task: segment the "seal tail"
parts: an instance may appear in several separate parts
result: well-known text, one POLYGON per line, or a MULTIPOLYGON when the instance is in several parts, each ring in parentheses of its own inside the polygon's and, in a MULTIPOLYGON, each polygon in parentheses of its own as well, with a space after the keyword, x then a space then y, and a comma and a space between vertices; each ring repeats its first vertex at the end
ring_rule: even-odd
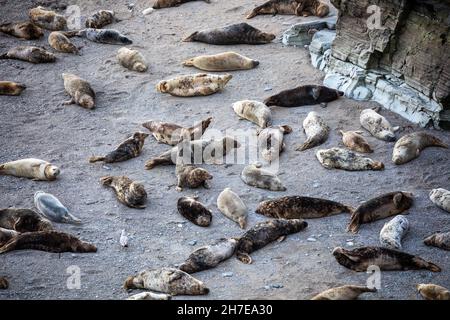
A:
POLYGON ((312 139, 308 138, 303 144, 298 146, 295 150, 298 151, 304 151, 311 148, 315 147, 316 143, 316 141, 312 139))
POLYGON ((197 30, 196 32, 195 32, 186 38, 182 40, 184 41, 182 42, 192 42, 196 40, 195 37, 197 36, 198 32, 197 30))
POLYGON ((359 215, 357 214, 353 211, 352 213, 351 220, 347 228, 347 232, 357 233, 359 229, 360 223, 359 215))
POLYGON ((65 219, 67 223, 78 225, 82 224, 82 223, 81 219, 80 219, 69 213, 68 214, 68 218, 65 219))
POLYGON ((433 146, 445 148, 447 148, 448 150, 449 146, 439 139, 437 138, 435 138, 433 142, 433 146))
POLYGON ((426 261, 423 259, 418 257, 414 257, 413 260, 414 263, 420 268, 429 270, 433 272, 441 272, 441 268, 437 265, 431 262, 426 261))
POLYGON ((254 8, 251 13, 247 15, 246 19, 250 19, 258 15, 259 11, 261 8, 261 6, 257 6, 259 7, 254 8))
POLYGON ((105 159, 105 157, 103 156, 94 156, 90 158, 89 157, 89 162, 92 163, 98 162, 100 161, 104 161, 105 159))

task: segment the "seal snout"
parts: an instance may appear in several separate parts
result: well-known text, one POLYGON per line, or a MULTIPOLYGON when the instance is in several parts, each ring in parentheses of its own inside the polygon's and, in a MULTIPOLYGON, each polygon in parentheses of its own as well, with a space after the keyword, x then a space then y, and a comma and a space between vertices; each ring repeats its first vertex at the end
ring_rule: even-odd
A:
POLYGON ((254 69, 255 67, 259 66, 260 62, 257 60, 252 60, 252 65, 254 69))
POLYGON ((338 256, 343 254, 343 250, 345 250, 341 247, 336 247, 332 252, 333 256, 338 256))

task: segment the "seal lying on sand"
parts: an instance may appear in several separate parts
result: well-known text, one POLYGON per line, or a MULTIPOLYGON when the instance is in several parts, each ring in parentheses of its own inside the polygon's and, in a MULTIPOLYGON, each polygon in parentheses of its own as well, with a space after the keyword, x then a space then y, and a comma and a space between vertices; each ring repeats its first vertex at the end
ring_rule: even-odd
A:
POLYGON ((41 191, 37 191, 34 196, 34 203, 39 212, 45 217, 54 222, 62 223, 77 224, 81 223, 80 219, 72 215, 69 211, 56 197, 51 194, 41 191))
POLYGON ((210 187, 207 180, 211 180, 213 177, 206 169, 200 168, 193 165, 188 165, 181 163, 177 163, 176 165, 177 187, 177 191, 182 191, 184 187, 191 188, 198 188, 202 186, 207 189, 211 188, 210 187))
POLYGON ((312 15, 320 17, 324 17, 329 14, 329 7, 328 5, 317 0, 271 0, 255 8, 247 17, 248 20, 258 15, 268 14, 277 15, 275 14, 288 15, 293 15, 302 16, 306 17, 312 15))
POLYGON ((117 45, 129 45, 133 43, 133 41, 118 31, 113 29, 101 29, 88 28, 80 30, 63 32, 66 37, 74 37, 74 36, 86 38, 88 40, 99 43, 117 45))
POLYGON ((29 209, 24 209, 8 208, 6 209, 0 209, 0 227, 8 229, 14 230, 21 233, 26 232, 45 231, 54 230, 51 222, 33 210, 29 209))
MULTIPOLYGON (((164 8, 175 7, 187 2, 198 1, 196 0, 156 0, 153 6, 153 9, 159 9, 164 8)), ((201 0, 207 3, 211 3, 211 1, 209 0, 201 0)))
POLYGON ((405 236, 409 229, 409 222, 407 218, 402 215, 398 215, 392 219, 392 220, 385 224, 380 232, 380 243, 385 247, 393 249, 401 250, 402 248, 401 240, 405 236))
POLYGON ((93 109, 95 106, 95 93, 87 81, 73 74, 67 73, 63 73, 62 75, 64 82, 64 87, 66 92, 70 95, 71 99, 62 103, 65 105, 69 105, 75 103, 84 108, 89 109, 93 109))
POLYGON ((105 176, 100 179, 102 185, 112 188, 114 191, 118 200, 125 205, 131 208, 143 209, 147 206, 145 204, 147 200, 147 194, 144 187, 141 183, 136 182, 125 176, 105 176))
POLYGON ((56 13, 56 12, 48 10, 40 6, 29 10, 29 16, 31 21, 38 26, 44 29, 55 31, 64 30, 67 26, 67 22, 65 17, 56 13))
POLYGON ((325 168, 330 169, 340 169, 350 171, 377 170, 383 170, 385 165, 381 162, 375 161, 367 157, 362 156, 355 153, 349 150, 344 149, 340 148, 332 148, 330 149, 324 149, 316 151, 316 156, 319 161, 325 168))
POLYGON ((307 105, 314 105, 322 103, 327 103, 335 100, 344 95, 345 94, 341 91, 318 85, 305 85, 292 89, 283 91, 264 100, 264 103, 268 106, 291 107, 295 107, 307 105))
POLYGON ((5 95, 16 96, 21 95, 22 91, 26 89, 26 85, 18 83, 9 81, 0 81, 0 95, 5 95))
POLYGON ((329 289, 313 297, 311 300, 355 300, 362 294, 368 292, 375 292, 378 290, 375 288, 369 288, 365 286, 345 285, 346 286, 337 287, 329 289))
POLYGON ((217 72, 253 69, 259 65, 259 61, 251 59, 234 52, 226 52, 217 54, 213 55, 204 55, 200 56, 187 60, 183 62, 183 66, 192 67, 190 66, 200 69, 200 70, 217 72))
POLYGON ((395 132, 399 130, 399 127, 393 127, 386 118, 382 116, 372 109, 366 109, 361 112, 360 118, 360 122, 361 126, 367 130, 370 134, 378 139, 385 141, 392 142, 396 140, 395 132))
POLYGON ((292 128, 287 125, 282 126, 276 126, 268 127, 258 132, 258 149, 261 153, 262 158, 271 163, 275 160, 279 158, 280 153, 285 149, 284 135, 292 132, 292 128))
POLYGON ((342 141, 345 146, 351 150, 356 152, 365 153, 373 153, 373 150, 369 144, 366 140, 362 135, 362 131, 348 131, 344 132, 343 130, 339 130, 342 136, 342 141))
POLYGON ((179 199, 177 203, 177 208, 179 213, 184 217, 193 223, 199 226, 203 227, 207 227, 210 225, 212 218, 212 212, 207 208, 201 202, 197 201, 198 197, 192 197, 184 196, 179 199))
POLYGON ((239 224, 239 226, 244 230, 246 226, 247 214, 248 209, 243 202, 240 197, 229 188, 225 188, 219 195, 217 199, 217 207, 226 217, 239 224))
POLYGON ((79 50, 63 33, 56 31, 52 32, 51 32, 48 38, 48 42, 51 47, 57 51, 65 53, 79 54, 79 50))
POLYGON ((244 100, 233 103, 232 107, 235 112, 240 118, 248 120, 256 124, 262 128, 268 127, 272 122, 272 114, 270 109, 264 104, 260 102, 251 100, 244 100))
POLYGON ((307 137, 306 141, 295 149, 297 151, 303 151, 312 148, 321 144, 325 142, 329 136, 330 128, 326 123, 316 112, 313 111, 308 113, 308 115, 303 122, 304 131, 307 137))
POLYGON ((448 146, 436 137, 426 132, 415 132, 404 136, 397 141, 394 147, 393 153, 392 160, 396 165, 404 164, 418 157, 423 149, 433 146, 444 148, 448 148, 448 146))
POLYGON ((94 156, 89 159, 89 162, 92 163, 100 161, 107 163, 112 163, 125 161, 136 157, 140 155, 142 151, 144 144, 145 140, 150 134, 139 132, 135 132, 132 136, 123 142, 114 150, 110 152, 104 156, 94 156))
POLYGON ((232 79, 232 75, 228 74, 223 75, 203 74, 198 74, 182 76, 167 80, 160 81, 156 87, 157 91, 161 93, 167 93, 174 96, 181 97, 206 96, 222 91, 227 83, 232 79))
POLYGON ((9 49, 7 53, 0 54, 0 59, 15 59, 37 64, 40 63, 48 63, 55 62, 56 58, 54 54, 42 48, 34 46, 19 46, 9 49))
POLYGON ((114 11, 108 10, 99 10, 90 16, 86 19, 85 24, 86 28, 91 28, 100 29, 107 25, 108 25, 116 21, 114 11))
POLYGON ((282 183, 277 175, 265 169, 261 168, 261 164, 257 163, 255 164, 250 164, 244 168, 241 174, 241 179, 247 184, 251 186, 263 189, 266 189, 274 191, 286 191, 286 187, 282 183))
POLYGON ((29 40, 33 40, 41 38, 44 34, 41 28, 40 28, 31 22, 28 21, 20 23, 5 23, 0 25, 0 32, 19 38, 29 40))
POLYGON ((433 246, 439 248, 450 251, 450 231, 446 231, 448 232, 438 232, 428 237, 424 240, 424 243, 429 246, 433 246))
POLYGON ((27 158, 0 164, 0 175, 10 175, 18 177, 23 177, 31 179, 35 181, 51 181, 55 180, 60 173, 60 169, 48 162, 43 160, 32 158, 27 158))
POLYGON ((438 189, 433 189, 430 193, 430 199, 435 205, 444 210, 448 212, 450 212, 450 191, 447 190, 442 188, 436 188, 438 189))
POLYGON ((432 284, 419 284, 418 286, 417 284, 417 289, 421 296, 425 298, 427 300, 450 300, 450 291, 446 288, 438 285, 432 284))
POLYGON ((143 72, 147 71, 148 67, 147 62, 146 62, 144 57, 140 52, 136 50, 132 50, 125 47, 123 47, 118 50, 117 54, 117 58, 120 64, 126 68, 130 70, 136 71, 139 72, 143 72))

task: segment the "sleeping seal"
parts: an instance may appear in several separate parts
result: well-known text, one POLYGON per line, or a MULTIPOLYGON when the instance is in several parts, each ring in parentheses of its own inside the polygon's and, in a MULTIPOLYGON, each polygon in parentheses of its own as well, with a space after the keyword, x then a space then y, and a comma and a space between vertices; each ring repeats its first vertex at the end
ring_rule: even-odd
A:
POLYGON ((229 188, 225 188, 219 195, 217 199, 217 206, 220 212, 222 212, 226 217, 239 224, 242 229, 246 228, 247 213, 248 209, 243 202, 240 197, 229 188))
POLYGON ((235 112, 240 118, 248 120, 258 125, 262 128, 266 128, 267 126, 271 125, 272 119, 272 114, 270 109, 264 104, 260 102, 251 100, 242 100, 244 101, 239 101, 233 104, 232 107, 235 112))
POLYGON ((221 75, 207 74, 203 73, 201 74, 196 74, 176 77, 176 78, 160 81, 156 87, 157 91, 161 93, 167 93, 173 96, 182 97, 207 96, 222 91, 228 82, 232 79, 232 75, 228 74, 221 75))
POLYGON ((297 151, 303 151, 314 147, 323 144, 327 140, 330 131, 330 127, 326 123, 316 112, 312 111, 308 115, 303 122, 304 131, 307 137, 306 141, 295 149, 297 151))
POLYGON ((397 141, 394 147, 393 153, 392 160, 396 165, 404 164, 418 157, 423 149, 433 146, 445 148, 449 147, 439 139, 430 134, 426 132, 415 132, 404 136, 397 141))
POLYGON ((52 221, 60 223, 78 224, 82 223, 80 219, 72 215, 64 205, 54 196, 50 194, 46 193, 42 191, 37 191, 34 196, 34 203, 39 212, 45 217, 52 221))
POLYGON ((450 291, 446 288, 438 285, 432 284, 419 284, 418 286, 417 284, 417 289, 421 296, 427 300, 450 300, 450 291))
POLYGON ((380 233, 380 242, 382 246, 393 249, 401 250, 402 248, 401 240, 405 236, 409 229, 409 222, 407 218, 402 215, 398 215, 390 221, 384 225, 380 233))
POLYGON ((267 189, 273 191, 286 191, 286 187, 282 183, 277 175, 267 170, 261 168, 261 164, 257 163, 258 164, 250 164, 244 168, 241 174, 241 179, 247 184, 251 186, 263 189, 267 189))
POLYGON ((349 224, 347 230, 354 233, 358 231, 361 224, 368 223, 381 219, 400 214, 409 209, 413 203, 413 194, 408 192, 396 191, 379 196, 362 203, 353 213, 349 224))
POLYGON ((87 28, 80 30, 63 32, 68 37, 72 37, 74 36, 86 38, 88 40, 99 43, 117 45, 129 45, 133 43, 133 41, 118 31, 113 29, 101 29, 87 28))
POLYGON ((271 0, 255 8, 247 17, 248 20, 258 15, 268 14, 277 15, 275 14, 288 15, 294 15, 306 17, 311 15, 319 17, 324 17, 329 14, 329 7, 328 5, 317 0, 271 0))
POLYGON ((314 105, 322 103, 327 103, 333 101, 337 99, 345 93, 341 91, 318 85, 305 85, 292 89, 283 91, 264 100, 264 103, 268 106, 291 107, 295 107, 307 105, 314 105))
POLYGON ((234 52, 226 52, 213 55, 204 55, 200 56, 184 61, 182 65, 189 67, 194 67, 201 70, 208 71, 219 72, 241 70, 247 70, 255 68, 259 65, 259 61, 251 59, 234 52))
POLYGON ((41 63, 51 63, 56 61, 56 58, 54 54, 42 48, 34 46, 20 46, 9 49, 6 53, 0 54, 0 59, 14 59, 28 62, 36 64, 41 63))
POLYGON ((379 114, 373 109, 366 109, 361 112, 360 118, 360 122, 361 126, 367 130, 371 135, 381 140, 385 141, 392 142, 396 140, 395 132, 399 130, 399 127, 392 127, 388 120, 384 117, 379 114))
MULTIPOLYGON (((153 9, 159 9, 164 8, 175 7, 181 5, 181 4, 193 1, 198 1, 196 0, 156 0, 153 6, 153 9)), ((201 0, 207 3, 209 3, 212 1, 208 0, 201 0)))
POLYGON ((210 269, 216 267, 217 265, 231 257, 234 253, 237 246, 238 240, 233 238, 229 239, 221 239, 217 241, 210 245, 202 247, 198 249, 191 253, 187 260, 178 268, 185 272, 190 274, 201 271, 210 269))
POLYGON ((430 193, 430 199, 435 205, 444 210, 448 212, 450 212, 450 191, 447 190, 442 188, 437 188, 439 189, 433 189, 430 193))
POLYGON ((284 135, 292 132, 292 128, 287 125, 282 126, 276 126, 268 127, 258 132, 258 149, 261 153, 262 158, 271 163, 275 160, 279 158, 280 153, 285 149, 284 135))
POLYGON ((87 81, 73 74, 67 73, 63 73, 62 75, 64 83, 64 88, 71 98, 70 100, 63 102, 63 105, 69 105, 75 103, 84 108, 89 109, 93 109, 95 106, 95 93, 87 81))
POLYGON ((424 243, 428 246, 433 246, 442 249, 450 251, 450 231, 446 231, 448 232, 438 232, 424 239, 424 243))
POLYGON ((111 187, 114 191, 118 200, 123 204, 131 208, 143 209, 147 206, 145 204, 147 201, 147 194, 144 187, 141 183, 136 182, 125 176, 106 176, 99 179, 103 186, 111 187))
POLYGON ((24 209, 8 208, 6 209, 0 209, 0 227, 8 229, 14 230, 21 233, 26 232, 45 231, 54 230, 51 222, 33 210, 29 209, 24 209))
POLYGON ((313 297, 311 300, 355 300, 362 294, 368 292, 375 292, 378 290, 375 288, 369 288, 365 286, 345 285, 346 286, 337 287, 326 290, 313 297))
POLYGON ((176 164, 177 187, 176 188, 177 191, 182 191, 184 187, 191 188, 198 188, 202 186, 206 189, 210 188, 208 181, 214 177, 205 169, 199 168, 193 165, 186 165, 181 161, 176 164))
POLYGON ((52 32, 51 32, 48 38, 48 42, 50 46, 54 49, 59 52, 77 54, 79 54, 79 50, 63 33, 56 31, 52 32))
POLYGON ((150 134, 139 132, 135 132, 132 136, 117 146, 116 149, 108 153, 104 156, 92 156, 89 160, 90 164, 91 163, 102 161, 106 163, 112 163, 121 162, 137 157, 141 154, 144 144, 145 140, 150 134))
POLYGON ((18 177, 23 177, 31 179, 35 181, 51 181, 55 180, 60 173, 60 169, 48 162, 43 160, 32 158, 27 158, 0 164, 0 175, 10 175, 18 177))
POLYGON ((38 26, 44 29, 55 31, 64 30, 67 26, 67 22, 64 16, 60 15, 53 11, 47 10, 40 6, 29 10, 29 16, 31 21, 38 26))
POLYGON ((383 170, 385 165, 381 162, 375 161, 367 157, 364 157, 353 152, 352 151, 340 148, 332 148, 330 149, 324 149, 316 151, 316 156, 319 161, 325 168, 330 169, 340 169, 350 171, 377 170, 383 170))
POLYGON ((343 130, 340 130, 340 134, 342 135, 342 141, 345 146, 351 150, 356 152, 365 153, 373 153, 373 150, 369 144, 366 140, 362 135, 362 131, 348 131, 344 132, 343 130))
POLYGON ((18 83, 9 81, 0 81, 0 95, 5 95, 16 96, 21 95, 22 91, 26 89, 26 85, 18 83))
POLYGON ((86 19, 85 24, 86 28, 91 28, 100 29, 107 25, 112 23, 116 21, 114 11, 110 10, 99 10, 90 16, 86 19))
POLYGON ((352 250, 348 250, 338 247, 333 250, 333 254, 339 264, 345 267, 358 272, 366 272, 370 266, 378 266, 382 271, 407 270, 416 270, 425 269, 434 272, 440 272, 441 268, 438 266, 419 257, 403 252, 391 249, 379 247, 363 247, 352 250))
POLYGON ((197 201, 198 197, 192 197, 184 196, 179 199, 177 203, 177 208, 179 213, 184 217, 193 223, 199 226, 203 227, 207 227, 210 225, 212 218, 212 212, 201 203, 202 202, 197 201))
POLYGON ((31 22, 28 21, 20 23, 5 23, 0 25, 0 32, 19 38, 29 40, 33 40, 41 38, 44 34, 41 28, 40 28, 31 22))
POLYGON ((120 64, 126 68, 130 70, 139 72, 143 72, 147 71, 148 67, 147 62, 146 62, 144 57, 140 52, 136 50, 132 50, 125 47, 123 47, 118 50, 117 54, 117 58, 120 64))
POLYGON ((246 264, 251 264, 252 262, 251 253, 264 247, 275 240, 283 240, 287 235, 299 232, 307 227, 308 223, 301 219, 293 219, 289 220, 283 219, 275 219, 262 222, 257 224, 247 231, 239 240, 236 251, 236 255, 237 259, 246 264))

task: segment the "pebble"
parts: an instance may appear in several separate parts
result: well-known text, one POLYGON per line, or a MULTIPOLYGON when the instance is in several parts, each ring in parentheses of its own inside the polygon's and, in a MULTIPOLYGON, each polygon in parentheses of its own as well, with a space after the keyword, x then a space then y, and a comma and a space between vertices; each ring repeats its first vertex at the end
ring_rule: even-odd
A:
POLYGON ((318 240, 313 237, 309 237, 308 239, 307 237, 307 241, 311 242, 315 242, 318 240))
POLYGON ((232 277, 234 275, 233 272, 225 272, 221 274, 223 275, 221 276, 226 277, 232 277))
POLYGON ((179 227, 180 228, 184 227, 183 226, 183 224, 180 223, 176 225, 179 227))
POLYGON ((265 89, 264 87, 264 91, 267 91, 265 92, 270 91, 273 89, 270 87, 266 87, 265 89))
POLYGON ((276 289, 283 288, 283 285, 279 284, 273 284, 271 285, 270 286, 270 287, 276 289))
POLYGON ((355 244, 352 242, 347 242, 348 247, 349 246, 353 246, 355 244))
POLYGON ((191 240, 193 241, 189 241, 188 244, 192 246, 195 246, 197 244, 197 240, 191 240))
POLYGON ((143 10, 142 13, 143 15, 147 15, 153 13, 154 9, 151 7, 148 8, 143 10))

